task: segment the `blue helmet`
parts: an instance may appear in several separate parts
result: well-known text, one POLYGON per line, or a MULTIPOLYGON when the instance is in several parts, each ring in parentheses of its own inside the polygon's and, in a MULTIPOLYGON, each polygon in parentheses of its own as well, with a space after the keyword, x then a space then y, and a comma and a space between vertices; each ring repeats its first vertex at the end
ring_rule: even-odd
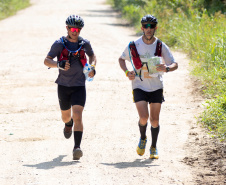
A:
POLYGON ((75 27, 80 28, 80 29, 84 27, 84 22, 82 18, 78 15, 70 15, 66 20, 66 25, 75 27))

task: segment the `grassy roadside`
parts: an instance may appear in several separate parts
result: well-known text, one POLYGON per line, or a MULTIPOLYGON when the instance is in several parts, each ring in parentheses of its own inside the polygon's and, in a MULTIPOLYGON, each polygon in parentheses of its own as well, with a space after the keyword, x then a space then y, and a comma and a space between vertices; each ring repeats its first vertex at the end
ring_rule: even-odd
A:
POLYGON ((122 15, 134 26, 140 31, 140 20, 143 15, 148 14, 155 15, 158 19, 160 29, 157 30, 157 36, 171 47, 182 51, 188 53, 192 61, 193 70, 192 73, 198 77, 205 87, 203 91, 207 99, 205 111, 200 115, 199 122, 208 128, 213 136, 217 136, 221 140, 226 140, 226 60, 226 13, 226 5, 224 0, 186 0, 182 1, 178 0, 167 0, 169 1, 159 0, 109 0, 108 2, 116 9, 122 12, 122 15))
POLYGON ((16 14, 16 12, 29 6, 30 4, 29 0, 0 0, 0 20, 4 19, 15 14, 16 14))

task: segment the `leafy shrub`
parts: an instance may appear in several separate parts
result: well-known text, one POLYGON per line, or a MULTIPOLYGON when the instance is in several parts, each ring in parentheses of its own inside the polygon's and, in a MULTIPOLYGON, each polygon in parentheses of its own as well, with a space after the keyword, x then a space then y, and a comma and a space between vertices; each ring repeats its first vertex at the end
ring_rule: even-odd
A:
POLYGON ((17 11, 26 7, 30 5, 29 0, 1 0, 0 3, 0 20, 12 15, 14 15, 17 11))

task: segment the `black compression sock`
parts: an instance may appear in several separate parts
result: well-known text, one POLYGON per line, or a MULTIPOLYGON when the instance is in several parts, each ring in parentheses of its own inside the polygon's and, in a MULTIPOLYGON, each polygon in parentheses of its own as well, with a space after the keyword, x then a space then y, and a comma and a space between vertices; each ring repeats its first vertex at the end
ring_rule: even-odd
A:
POLYGON ((65 123, 65 126, 70 127, 74 126, 73 125, 73 120, 72 118, 69 122, 65 123))
POLYGON ((141 136, 142 141, 143 140, 146 138, 146 134, 147 122, 146 125, 143 126, 139 124, 141 123, 139 121, 138 123, 141 136))
POLYGON ((74 144, 75 142, 74 148, 80 148, 81 140, 82 140, 82 136, 83 132, 81 131, 74 131, 74 144))
POLYGON ((156 147, 156 145, 159 132, 160 128, 160 126, 159 126, 155 128, 151 127, 152 141, 152 145, 155 149, 156 147))

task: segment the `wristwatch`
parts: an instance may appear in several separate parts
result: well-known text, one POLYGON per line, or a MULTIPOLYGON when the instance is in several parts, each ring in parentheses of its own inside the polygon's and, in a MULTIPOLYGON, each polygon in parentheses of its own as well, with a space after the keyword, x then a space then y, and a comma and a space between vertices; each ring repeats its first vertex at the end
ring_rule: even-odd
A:
POLYGON ((169 72, 170 68, 168 67, 166 67, 166 72, 169 72))

